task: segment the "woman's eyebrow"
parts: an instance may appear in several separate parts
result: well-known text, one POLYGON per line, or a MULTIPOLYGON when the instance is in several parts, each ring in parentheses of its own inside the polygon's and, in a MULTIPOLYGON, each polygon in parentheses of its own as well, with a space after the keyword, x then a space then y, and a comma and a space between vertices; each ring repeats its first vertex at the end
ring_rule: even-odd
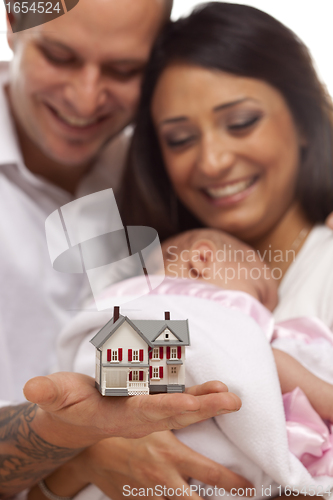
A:
POLYGON ((185 116, 180 116, 178 117, 174 117, 165 119, 160 122, 159 126, 161 126, 165 124, 172 123, 176 123, 186 121, 189 119, 185 116))
POLYGON ((214 113, 215 112, 237 105, 246 101, 255 101, 255 99, 248 97, 244 97, 246 98, 241 98, 234 101, 233 101, 219 105, 213 108, 214 113))

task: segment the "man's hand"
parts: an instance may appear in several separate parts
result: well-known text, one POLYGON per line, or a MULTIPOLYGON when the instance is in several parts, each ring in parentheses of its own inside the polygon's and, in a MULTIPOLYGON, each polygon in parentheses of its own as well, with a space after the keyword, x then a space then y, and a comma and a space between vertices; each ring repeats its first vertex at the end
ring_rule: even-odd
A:
POLYGON ((179 429, 222 413, 237 411, 241 406, 241 401, 235 394, 229 393, 227 387, 220 382, 211 382, 192 388, 185 394, 160 394, 145 396, 123 397, 103 397, 95 388, 93 379, 85 375, 61 372, 47 377, 38 377, 29 381, 24 388, 26 398, 39 406, 39 425, 46 426, 48 438, 62 446, 84 448, 104 438, 115 436, 130 438, 138 438, 154 432, 169 429, 179 429))
MULTIPOLYGON (((242 488, 250 494, 250 489, 254 487, 250 482, 219 464, 195 452, 179 441, 170 430, 152 434, 144 438, 131 440, 120 438, 114 438, 106 439, 87 449, 47 478, 47 484, 52 492, 60 496, 74 496, 87 482, 94 484, 113 500, 124 500, 124 492, 129 499, 134 499, 138 494, 140 488, 151 488, 149 497, 163 500, 170 497, 173 490, 177 497, 186 497, 190 490, 188 479, 193 478, 203 482, 229 491, 233 488, 242 488), (162 487, 163 495, 158 494, 162 487), (156 495, 150 493, 156 490, 156 495)), ((34 488, 29 496, 29 500, 39 500, 38 488, 34 488)), ((190 497, 196 500, 201 498, 193 491, 190 497)))
MULTIPOLYGON (((177 497, 186 497, 186 492, 189 492, 188 479, 192 478, 228 491, 232 488, 253 488, 250 482, 209 459, 195 452, 183 444, 169 431, 164 431, 136 440, 117 438, 106 439, 82 452, 79 456, 72 461, 72 475, 85 479, 99 487, 105 494, 114 500, 123 500, 125 491, 127 498, 134 498, 141 488, 153 488, 149 491, 155 491, 155 487, 163 488, 163 494, 148 495, 153 498, 164 498, 172 496, 172 490, 177 497), (134 495, 129 495, 132 490, 134 495)), ((60 472, 55 471, 54 477, 48 478, 48 483, 54 492, 63 495, 67 493, 58 479, 60 472)), ((194 491, 190 497, 199 500, 199 496, 194 491)))
POLYGON ((218 414, 236 411, 241 407, 241 401, 237 396, 227 391, 227 387, 220 382, 211 382, 191 388, 187 394, 168 394, 148 396, 122 397, 102 397, 94 386, 94 380, 84 375, 63 372, 44 377, 38 377, 29 381, 26 385, 24 391, 28 400, 36 404, 30 404, 0 409, 0 495, 11 496, 34 484, 87 447, 106 437, 115 436, 140 437, 156 431, 174 428, 178 429, 218 414))

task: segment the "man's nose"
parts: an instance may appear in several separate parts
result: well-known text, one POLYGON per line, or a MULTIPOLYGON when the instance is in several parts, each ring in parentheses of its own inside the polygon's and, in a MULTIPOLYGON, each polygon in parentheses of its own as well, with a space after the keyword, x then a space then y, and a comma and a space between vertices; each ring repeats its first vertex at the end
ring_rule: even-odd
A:
POLYGON ((218 134, 210 137, 205 137, 202 139, 200 155, 198 165, 200 172, 209 177, 215 177, 232 168, 235 162, 235 153, 227 140, 223 140, 218 134))
POLYGON ((106 88, 103 84, 100 68, 94 65, 85 65, 72 76, 65 90, 65 99, 67 100, 67 104, 71 107, 73 111, 81 117, 90 117, 97 113, 102 109, 108 98, 108 92, 106 88))

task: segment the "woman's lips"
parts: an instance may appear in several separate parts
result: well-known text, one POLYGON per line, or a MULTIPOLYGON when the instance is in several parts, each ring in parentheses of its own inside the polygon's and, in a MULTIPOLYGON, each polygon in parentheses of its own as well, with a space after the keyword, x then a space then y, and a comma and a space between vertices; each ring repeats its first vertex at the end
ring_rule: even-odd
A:
POLYGON ((256 175, 251 177, 237 181, 232 182, 224 185, 223 186, 206 188, 202 190, 206 197, 213 203, 220 206, 235 203, 242 200, 250 193, 257 182, 260 176, 256 175))

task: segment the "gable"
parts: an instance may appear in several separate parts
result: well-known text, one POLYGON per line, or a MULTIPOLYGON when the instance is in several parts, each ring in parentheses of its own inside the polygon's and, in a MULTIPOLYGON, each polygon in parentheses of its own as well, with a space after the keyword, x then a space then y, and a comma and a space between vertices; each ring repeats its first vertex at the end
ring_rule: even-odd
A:
POLYGON ((160 335, 153 341, 156 342, 169 342, 171 341, 179 343, 180 341, 181 340, 177 338, 170 329, 171 328, 164 328, 164 329, 160 335), (169 340, 166 340, 165 337, 165 331, 168 330, 169 336, 169 340))
POLYGON ((103 352, 107 349, 116 349, 120 348, 127 349, 143 349, 147 350, 148 345, 145 339, 125 320, 112 335, 108 337, 105 341, 100 347, 103 352))

